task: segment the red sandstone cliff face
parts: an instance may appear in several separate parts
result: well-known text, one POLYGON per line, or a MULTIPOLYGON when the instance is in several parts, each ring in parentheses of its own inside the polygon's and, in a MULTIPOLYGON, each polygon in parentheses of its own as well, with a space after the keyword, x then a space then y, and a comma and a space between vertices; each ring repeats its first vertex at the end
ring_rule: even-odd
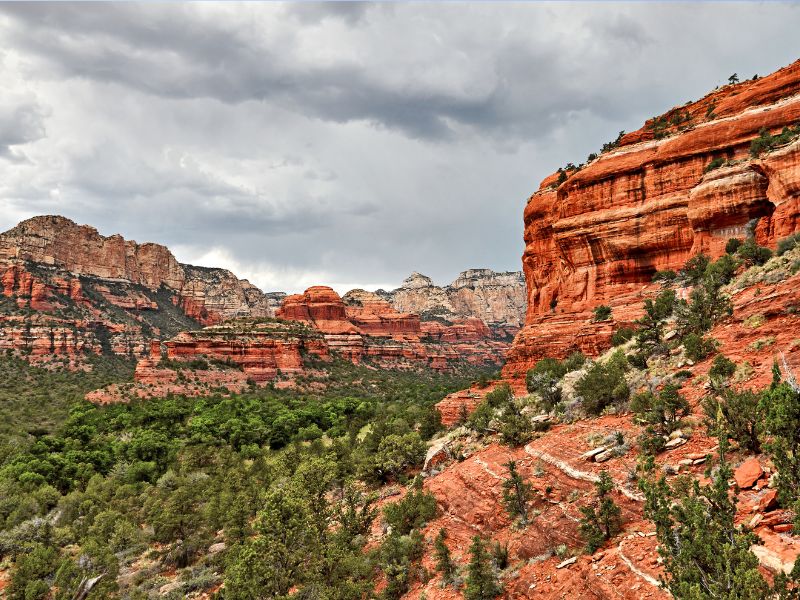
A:
POLYGON ((525 324, 509 353, 505 374, 518 377, 543 355, 562 355, 575 348, 593 354, 607 347, 611 329, 608 324, 590 324, 591 309, 600 304, 612 305, 617 322, 634 319, 653 274, 658 270, 677 270, 693 255, 703 251, 717 258, 730 237, 743 237, 747 225, 756 218, 755 237, 761 244, 770 245, 800 228, 800 140, 754 159, 749 156, 750 143, 763 127, 774 133, 800 121, 800 61, 767 77, 724 88, 678 110, 690 113, 693 119, 680 127, 667 128, 668 137, 657 139, 651 126, 624 136, 619 147, 597 158, 558 185, 556 176, 548 177, 528 201, 524 214, 525 227, 523 264, 527 285, 527 311, 525 324), (705 173, 711 160, 727 160, 730 165, 705 173))
POLYGON ((65 354, 78 363, 86 353, 110 352, 135 357, 144 355, 151 339, 168 337, 183 329, 192 329, 237 316, 270 316, 285 294, 265 294, 245 280, 240 280, 227 270, 197 267, 178 263, 168 249, 156 244, 137 244, 118 236, 102 237, 94 228, 78 225, 64 217, 44 216, 26 220, 0 236, 0 349, 11 350, 35 362, 46 362, 57 355, 65 354))
POLYGON ((116 235, 105 237, 88 225, 79 225, 68 219, 58 216, 41 216, 24 221, 5 233, 0 234, 0 264, 21 266, 28 262, 43 266, 53 267, 74 277, 79 276, 110 280, 122 280, 155 291, 164 286, 174 292, 178 298, 178 304, 186 309, 187 314, 208 325, 235 316, 271 316, 272 302, 247 281, 240 280, 227 270, 203 268, 180 264, 166 247, 151 243, 138 244, 116 235))

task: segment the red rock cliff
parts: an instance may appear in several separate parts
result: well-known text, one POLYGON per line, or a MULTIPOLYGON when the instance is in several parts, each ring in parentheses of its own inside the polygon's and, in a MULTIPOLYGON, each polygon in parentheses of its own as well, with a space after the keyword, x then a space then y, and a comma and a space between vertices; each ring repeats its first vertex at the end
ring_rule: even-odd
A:
POLYGON ((518 377, 543 355, 563 355, 576 348, 592 354, 607 347, 612 328, 610 324, 590 324, 591 309, 600 304, 612 305, 616 321, 632 320, 655 271, 681 268, 689 257, 702 251, 718 257, 730 237, 743 237, 748 223, 755 223, 755 237, 760 243, 771 246, 800 227, 800 140, 752 159, 749 146, 763 128, 773 133, 800 122, 800 61, 764 78, 723 87, 700 100, 675 109, 622 138, 618 147, 568 175, 565 181, 555 174, 545 179, 539 190, 530 197, 524 210, 525 244, 523 264, 527 287, 527 311, 525 324, 509 353, 505 374, 518 377), (725 167, 706 171, 714 159, 727 162, 725 167))

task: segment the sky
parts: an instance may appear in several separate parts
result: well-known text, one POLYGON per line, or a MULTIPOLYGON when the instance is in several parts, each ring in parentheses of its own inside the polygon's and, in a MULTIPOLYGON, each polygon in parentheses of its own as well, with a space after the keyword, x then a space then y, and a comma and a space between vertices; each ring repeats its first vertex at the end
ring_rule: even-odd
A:
POLYGON ((319 283, 344 291, 353 288, 395 288, 414 270, 446 285, 467 268, 520 270, 523 248, 522 213, 526 200, 545 176, 568 162, 579 163, 622 130, 637 130, 645 119, 705 94, 737 71, 741 78, 767 74, 800 58, 797 40, 800 4, 768 3, 372 3, 164 4, 0 3, 0 231, 36 214, 59 214, 96 227, 102 234, 167 244, 181 262, 228 268, 267 291, 298 291, 319 283))

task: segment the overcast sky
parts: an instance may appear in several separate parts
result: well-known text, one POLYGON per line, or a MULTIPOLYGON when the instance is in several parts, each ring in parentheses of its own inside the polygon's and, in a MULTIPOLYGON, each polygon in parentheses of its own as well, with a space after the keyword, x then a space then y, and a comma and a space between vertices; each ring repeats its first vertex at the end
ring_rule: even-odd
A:
POLYGON ((4 4, 0 14, 0 231, 36 214, 60 214, 97 227, 102 234, 167 244, 182 262, 229 268, 267 290, 298 291, 312 284, 329 284, 338 289, 395 287, 415 269, 445 284, 466 268, 521 269, 523 206, 542 178, 568 161, 579 162, 620 131, 637 129, 646 118, 701 95, 737 71, 742 77, 768 73, 799 58, 800 5, 779 3, 467 4, 396 4, 4 4))

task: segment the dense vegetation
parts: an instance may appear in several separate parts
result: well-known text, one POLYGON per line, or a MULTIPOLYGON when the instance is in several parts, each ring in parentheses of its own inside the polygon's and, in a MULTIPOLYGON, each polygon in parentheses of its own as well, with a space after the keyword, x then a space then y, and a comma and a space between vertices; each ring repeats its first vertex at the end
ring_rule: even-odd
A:
POLYGON ((404 485, 423 462, 426 441, 441 427, 432 405, 449 392, 466 387, 478 373, 470 370, 456 375, 374 370, 341 362, 333 363, 327 387, 317 389, 310 380, 306 392, 259 389, 240 395, 193 398, 175 397, 99 407, 79 399, 85 389, 127 376, 116 361, 100 360, 91 374, 50 373, 14 359, 4 359, 6 401, 22 393, 17 405, 3 407, 17 415, 13 427, 29 434, 15 445, 5 444, 0 461, 0 552, 15 564, 7 592, 12 599, 34 600, 57 588, 56 598, 72 598, 83 579, 103 575, 87 597, 147 598, 169 583, 159 574, 170 567, 180 569, 179 581, 161 590, 168 597, 181 598, 193 590, 207 589, 225 581, 224 598, 280 597, 298 586, 317 598, 363 598, 381 578, 389 583, 383 593, 387 598, 400 596, 418 575, 423 542, 418 528, 435 514, 435 502, 414 483, 403 500, 386 509, 385 519, 393 531, 377 549, 365 550, 366 534, 376 516, 374 488, 389 481, 404 485))

